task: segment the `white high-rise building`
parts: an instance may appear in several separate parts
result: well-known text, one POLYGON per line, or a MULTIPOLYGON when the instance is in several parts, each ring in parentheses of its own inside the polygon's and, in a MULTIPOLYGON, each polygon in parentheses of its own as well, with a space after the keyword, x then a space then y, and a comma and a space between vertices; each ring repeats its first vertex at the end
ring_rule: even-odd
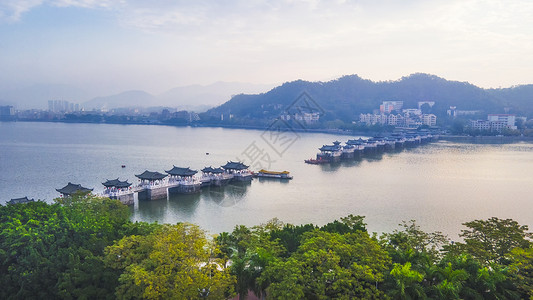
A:
POLYGON ((423 114, 421 117, 422 124, 425 125, 432 126, 436 126, 436 119, 437 119, 436 115, 432 114, 423 114))
POLYGON ((488 121, 493 122, 502 122, 509 126, 515 126, 515 124, 516 118, 514 114, 489 114, 487 118, 488 121))

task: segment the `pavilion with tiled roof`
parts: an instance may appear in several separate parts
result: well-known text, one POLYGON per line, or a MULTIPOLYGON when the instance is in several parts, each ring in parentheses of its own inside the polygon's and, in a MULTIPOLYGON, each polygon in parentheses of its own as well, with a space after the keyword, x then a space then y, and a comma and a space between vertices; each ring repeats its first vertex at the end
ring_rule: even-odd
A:
POLYGON ((213 168, 210 166, 208 167, 204 167, 206 168, 202 169, 202 172, 205 173, 220 174, 224 172, 224 169, 220 168, 213 168))
POLYGON ((70 182, 66 185, 66 186, 60 189, 56 189, 56 191, 60 193, 64 196, 70 196, 75 193, 80 192, 78 193, 86 194, 90 193, 93 189, 86 188, 82 186, 80 185, 82 184, 74 184, 70 182))
POLYGON ((117 188, 119 189, 123 188, 127 188, 131 186, 131 183, 128 183, 126 179, 126 181, 121 181, 117 178, 118 179, 110 180, 105 181, 107 182, 101 183, 107 188, 117 188))
POLYGON ((189 177, 193 176, 198 172, 197 170, 193 170, 188 167, 186 168, 184 168, 173 166, 174 167, 170 170, 164 172, 168 173, 171 176, 189 177))
POLYGON ((153 181, 165 179, 163 178, 167 177, 167 175, 157 172, 152 172, 147 170, 142 173, 143 174, 135 175, 135 176, 141 180, 149 181, 153 181))
POLYGON ((11 200, 6 202, 6 204, 23 204, 36 201, 33 199, 29 199, 28 197, 24 197, 22 198, 17 198, 11 199, 11 200))
POLYGON ((236 171, 248 169, 248 166, 244 164, 241 162, 236 162, 230 161, 221 167, 224 168, 226 170, 238 170, 236 171))

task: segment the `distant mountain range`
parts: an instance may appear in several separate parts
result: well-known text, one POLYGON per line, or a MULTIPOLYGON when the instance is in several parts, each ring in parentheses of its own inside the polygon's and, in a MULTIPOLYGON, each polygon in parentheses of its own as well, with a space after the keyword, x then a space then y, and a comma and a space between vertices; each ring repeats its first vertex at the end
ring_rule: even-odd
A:
POLYGON ((86 110, 99 109, 110 109, 128 107, 155 107, 159 106, 170 107, 187 110, 203 111, 229 100, 234 95, 242 93, 258 93, 268 91, 273 85, 232 82, 217 82, 209 85, 193 85, 174 88, 159 95, 154 95, 144 91, 136 90, 126 91, 118 94, 92 98, 88 92, 68 85, 36 85, 24 88, 5 90, 0 90, 0 105, 12 105, 19 109, 27 109, 31 108, 46 109, 48 104, 48 100, 64 100, 75 103, 80 103, 86 110))
POLYGON ((483 89, 466 82, 450 81, 433 75, 418 73, 393 81, 372 82, 355 75, 344 76, 338 79, 326 82, 311 82, 300 80, 289 82, 277 87, 266 93, 255 95, 236 95, 230 101, 210 110, 205 114, 214 120, 225 114, 231 114, 234 119, 247 120, 270 119, 280 115, 286 109, 305 91, 316 105, 325 112, 320 121, 337 120, 348 122, 357 120, 360 113, 372 113, 383 101, 392 100, 399 100, 404 101, 404 108, 416 108, 419 101, 436 101, 430 111, 438 116, 445 116, 450 106, 456 106, 458 110, 479 110, 483 114, 508 112, 523 116, 533 117, 533 85, 525 85, 502 89, 483 89))
POLYGON ((456 106, 458 110, 479 110, 482 114, 507 112, 522 116, 533 117, 533 85, 523 85, 501 89, 484 89, 466 82, 450 81, 431 74, 416 73, 398 80, 376 82, 362 78, 356 75, 350 75, 326 82, 312 82, 300 80, 285 83, 275 88, 270 85, 264 85, 241 83, 219 82, 207 86, 195 85, 177 87, 159 95, 155 95, 139 90, 126 91, 115 95, 92 98, 88 92, 68 85, 37 85, 23 89, 0 90, 0 105, 14 105, 17 109, 38 108, 47 109, 47 101, 53 99, 65 100, 75 103, 80 103, 86 109, 109 109, 129 107, 170 107, 198 112, 207 111, 204 115, 214 120, 225 114, 241 120, 265 120, 276 118, 286 109, 305 91, 324 113, 320 121, 331 121, 338 120, 349 122, 358 119, 359 113, 369 113, 378 108, 382 101, 393 100, 404 101, 404 108, 416 108, 418 101, 436 101, 431 111, 439 117, 445 116, 447 109, 451 106, 456 106))

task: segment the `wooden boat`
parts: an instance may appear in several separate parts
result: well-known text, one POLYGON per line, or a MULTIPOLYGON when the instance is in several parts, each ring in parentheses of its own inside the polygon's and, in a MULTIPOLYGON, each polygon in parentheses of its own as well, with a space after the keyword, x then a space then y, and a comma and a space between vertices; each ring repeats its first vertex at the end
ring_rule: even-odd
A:
POLYGON ((268 171, 263 169, 259 171, 255 173, 254 172, 254 177, 263 178, 270 178, 283 179, 287 179, 289 180, 293 178, 288 171, 280 171, 282 172, 276 171, 268 171))

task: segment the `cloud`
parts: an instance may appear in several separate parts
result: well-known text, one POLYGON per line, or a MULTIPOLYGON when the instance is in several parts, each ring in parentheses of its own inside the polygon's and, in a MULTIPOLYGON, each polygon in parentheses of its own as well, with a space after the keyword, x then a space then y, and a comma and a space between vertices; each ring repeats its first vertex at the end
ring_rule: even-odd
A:
POLYGON ((114 0, 116 1, 110 0, 52 0, 54 1, 49 1, 51 5, 62 7, 72 7, 95 8, 111 8, 117 5, 122 5, 126 0, 114 0))
POLYGON ((0 5, 0 21, 13 22, 19 21, 23 13, 27 12, 33 8, 42 4, 45 0, 4 0, 0 5))
POLYGON ((126 0, 3 0, 0 4, 0 22, 4 21, 5 22, 12 23, 20 21, 24 13, 28 12, 32 9, 42 5, 46 5, 58 7, 77 7, 94 9, 95 8, 104 8, 111 9, 115 7, 118 7, 124 4, 126 0))
MULTIPOLYGON (((94 61, 104 57, 119 67, 120 63, 128 67, 135 66, 168 71, 160 77, 182 76, 186 79, 196 72, 198 78, 209 77, 218 80, 230 73, 246 77, 264 75, 270 77, 262 81, 271 81, 280 76, 321 78, 355 72, 370 74, 382 73, 380 80, 421 71, 444 75, 465 69, 470 73, 476 71, 484 77, 493 70, 513 64, 524 69, 532 65, 533 39, 533 1, 527 0, 265 0, 0 0, 0 21, 24 22, 25 13, 39 6, 60 9, 71 7, 94 10, 94 16, 99 17, 102 10, 106 24, 81 24, 94 29, 85 31, 84 39, 94 52, 94 61), (184 69, 184 75, 174 75, 184 69)), ((58 48, 60 43, 50 43, 45 46, 52 53, 59 53, 71 46, 58 48)), ((70 41, 61 35, 63 31, 49 30, 49 35, 60 41, 70 41)), ((78 18, 73 17, 59 20, 65 29, 78 18)), ((88 47, 81 47, 81 54, 88 47)))

